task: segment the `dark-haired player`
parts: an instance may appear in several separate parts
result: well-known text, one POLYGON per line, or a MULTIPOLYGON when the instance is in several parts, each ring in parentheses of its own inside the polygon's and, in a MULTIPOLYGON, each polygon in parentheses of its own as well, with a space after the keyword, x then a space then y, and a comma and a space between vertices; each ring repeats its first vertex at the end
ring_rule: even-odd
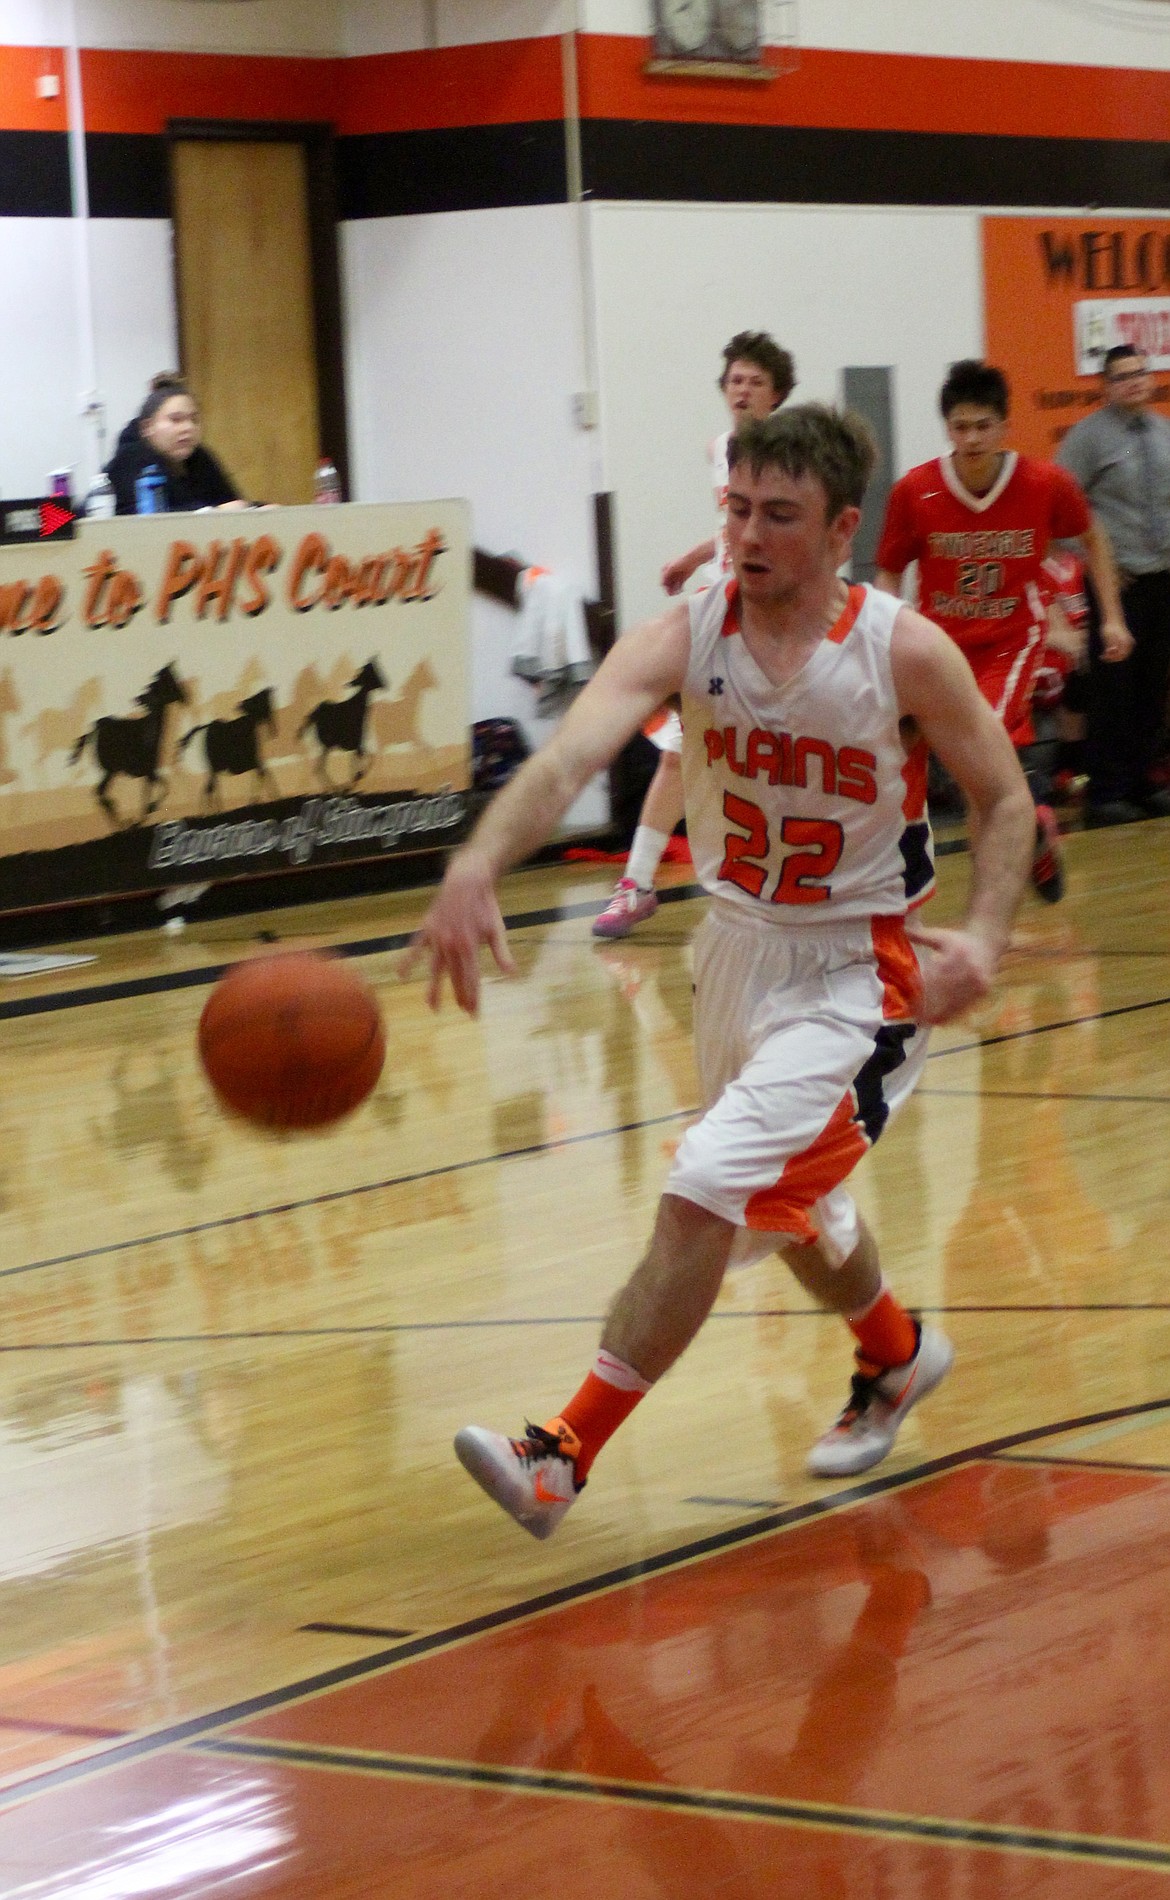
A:
MULTIPOLYGON (((1133 645, 1122 615, 1111 547, 1076 480, 1061 467, 1007 450, 1009 387, 1001 370, 980 360, 956 361, 941 389, 939 401, 951 452, 910 470, 893 486, 877 555, 876 586, 897 593, 905 567, 917 561, 919 608, 951 636, 967 656, 983 696, 997 713, 1017 749, 1032 743, 1031 697, 1043 651, 1051 586, 1043 566, 1053 540, 1082 539, 1087 567, 1103 607, 1102 643, 1110 658, 1123 659, 1133 645)), ((1054 903, 1063 895, 1064 881, 1056 819, 1048 804, 1037 803, 1032 881, 1040 897, 1054 903)))
MULTIPOLYGON (((667 594, 676 595, 701 569, 708 585, 731 573, 724 522, 727 503, 728 445, 732 431, 747 421, 763 419, 786 400, 795 384, 794 358, 766 332, 744 331, 733 336, 723 349, 723 368, 718 382, 727 406, 731 427, 710 444, 709 459, 720 524, 715 537, 709 537, 664 567, 661 581, 667 594)), ((623 875, 591 928, 597 938, 622 938, 657 910, 654 879, 670 838, 684 813, 680 763, 682 732, 677 710, 663 707, 644 730, 660 752, 658 765, 645 796, 623 875)))

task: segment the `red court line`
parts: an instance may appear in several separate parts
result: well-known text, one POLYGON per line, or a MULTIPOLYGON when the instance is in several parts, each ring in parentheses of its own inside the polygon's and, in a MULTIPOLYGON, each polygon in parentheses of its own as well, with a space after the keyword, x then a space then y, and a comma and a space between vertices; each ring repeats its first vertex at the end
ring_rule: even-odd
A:
POLYGON ((1163 1746, 1163 1687, 1170 1672, 1170 1632, 1165 1625, 1165 1526, 1170 1487, 1159 1475, 1026 1467, 981 1461, 903 1491, 611 1591, 240 1724, 237 1736, 620 1778, 1078 1834, 1112 1833, 1155 1844, 1170 1841, 1170 1758, 1163 1746))

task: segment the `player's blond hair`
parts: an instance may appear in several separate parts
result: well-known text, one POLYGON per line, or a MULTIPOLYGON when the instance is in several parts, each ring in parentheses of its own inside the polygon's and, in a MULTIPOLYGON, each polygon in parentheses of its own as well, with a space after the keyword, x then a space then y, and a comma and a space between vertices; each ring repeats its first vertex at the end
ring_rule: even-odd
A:
POLYGON ((773 411, 767 418, 747 422, 730 437, 727 461, 731 470, 745 460, 757 475, 767 466, 775 466, 795 480, 809 473, 820 481, 826 493, 826 519, 832 522, 846 505, 860 506, 877 460, 877 445, 867 422, 860 415, 813 402, 773 411))

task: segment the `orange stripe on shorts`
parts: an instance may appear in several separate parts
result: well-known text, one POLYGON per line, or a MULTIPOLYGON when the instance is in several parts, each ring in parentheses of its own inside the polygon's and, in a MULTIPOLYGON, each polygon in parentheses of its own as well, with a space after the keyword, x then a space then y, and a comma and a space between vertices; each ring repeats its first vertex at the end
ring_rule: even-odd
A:
POLYGON ((745 1207, 745 1225, 751 1229, 789 1234, 810 1242, 818 1237, 808 1209, 846 1178, 870 1146, 867 1137, 855 1118, 858 1106, 851 1090, 844 1095, 827 1124, 809 1147, 788 1161, 777 1184, 752 1194, 745 1207))
POLYGON ((921 975, 913 948, 907 936, 903 919, 895 914, 871 918, 871 932, 877 966, 877 973, 883 987, 882 1015, 886 1021, 907 1021, 915 1018, 921 993, 921 975))

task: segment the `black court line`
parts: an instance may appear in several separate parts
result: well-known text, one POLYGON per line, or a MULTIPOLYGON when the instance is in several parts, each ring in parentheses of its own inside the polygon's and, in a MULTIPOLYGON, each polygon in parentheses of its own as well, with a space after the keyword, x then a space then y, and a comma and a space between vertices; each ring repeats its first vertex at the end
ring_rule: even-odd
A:
POLYGON ((1011 1089, 1007 1088, 963 1088, 920 1084, 914 1091, 916 1095, 980 1099, 1077 1101, 1101 1103, 1164 1105, 1170 1103, 1170 1094, 1110 1094, 1081 1091, 1011 1089))
POLYGON ((408 1638, 414 1634, 412 1630, 322 1621, 314 1621, 299 1627, 298 1633, 314 1633, 333 1634, 353 1637, 396 1640, 408 1638))
MULTIPOLYGON (((214 985, 240 957, 194 970, 170 972, 0 1002, 0 1020, 10 1020, 149 995, 214 985)), ((548 906, 507 916, 504 920, 509 931, 592 918, 599 913, 596 898, 573 904, 548 906)), ((411 930, 331 944, 331 952, 355 959, 405 950, 415 931, 411 930)), ((657 892, 659 906, 703 899, 707 894, 699 883, 689 883, 660 888, 657 892)), ((965 838, 935 842, 935 857, 967 851, 965 838)))
MULTIPOLYGON (((0 1269, 0 1279, 53 1267, 71 1265, 154 1244, 188 1238, 373 1193, 484 1167, 499 1162, 527 1158, 685 1120, 699 1112, 696 1104, 662 1115, 476 1156, 460 1161, 276 1204, 231 1215, 0 1269)), ((1117 1007, 1112 1010, 928 1052, 926 1061, 934 1061, 1010 1042, 1170 1004, 1170 997, 1117 1007)), ((1150 1097, 1087 1096, 1083 1100, 1156 1102, 1164 1098, 1150 1097)), ((977 1095, 994 1091, 948 1090, 920 1085, 920 1092, 928 1094, 952 1093, 977 1095)), ((1083 1099, 1077 1096, 1062 1097, 1053 1093, 1052 1099, 1083 1099)), ((1049 1099, 1049 1092, 1039 1092, 1036 1099, 1049 1099)))
POLYGON ((592 1800, 815 1829, 1076 1860, 1170 1868, 1170 1848, 1146 1842, 845 1807, 809 1801, 788 1800, 560 1772, 349 1750, 335 1747, 225 1739, 201 1744, 200 1753, 399 1779, 432 1781, 466 1787, 490 1787, 510 1792, 592 1800))
POLYGON ((269 1340, 387 1336, 435 1332, 487 1330, 497 1327, 541 1327, 561 1325, 586 1325, 598 1329, 604 1322, 604 1314, 553 1317, 519 1317, 514 1319, 379 1323, 295 1328, 257 1328, 223 1332, 133 1336, 27 1344, 0 1343, 0 1355, 30 1352, 57 1352, 136 1347, 228 1343, 269 1340))
POLYGON ((695 1495, 684 1498, 683 1502, 689 1505, 726 1509, 765 1511, 772 1511, 782 1508, 783 1501, 775 1499, 752 1499, 695 1495))
MULTIPOLYGON (((120 1348, 328 1338, 356 1338, 432 1333, 582 1326, 601 1328, 607 1316, 599 1314, 555 1314, 452 1320, 412 1321, 277 1328, 258 1328, 163 1335, 117 1336, 81 1340, 0 1342, 0 1356, 7 1354, 63 1352, 120 1348)), ((1122 1313, 1170 1313, 1170 1301, 1059 1302, 930 1305, 913 1303, 916 1314, 933 1316, 1122 1313)), ((782 1308, 717 1310, 708 1315, 707 1324, 767 1319, 835 1321, 841 1316, 826 1309, 782 1308)))
POLYGON ((1094 1302, 978 1303, 915 1307, 916 1311, 937 1315, 990 1314, 1086 1313, 1107 1312, 1162 1312, 1170 1310, 1170 1301, 1134 1302, 1094 1302))
POLYGON ((933 1458, 899 1472, 887 1473, 725 1529, 437 1631, 418 1636, 373 1654, 135 1737, 109 1749, 56 1766, 0 1789, 0 1811, 86 1778, 201 1740, 221 1730, 433 1653, 627 1584, 636 1583, 796 1525, 823 1518, 861 1501, 890 1494, 970 1464, 1067 1431, 1111 1423, 1121 1419, 1170 1412, 1170 1396, 1100 1411, 1025 1429, 933 1458))
POLYGON ((1082 1458, 1071 1455, 1054 1455, 1002 1453, 995 1455, 995 1462, 1027 1464, 1037 1466, 1083 1467, 1097 1470, 1170 1474, 1170 1465, 1145 1463, 1135 1460, 1113 1460, 1082 1458))
POLYGON ((1020 1030, 1006 1032, 994 1036, 980 1037, 973 1041, 928 1051, 926 1060, 930 1061, 981 1050, 1083 1026, 1090 1023, 1101 1022, 1170 1005, 1170 995, 1118 1006, 1089 1013, 1083 1016, 1035 1025, 1020 1030))
POLYGON ((528 1158, 623 1134, 675 1123, 697 1113, 692 1106, 647 1119, 489 1153, 403 1175, 393 1176, 184 1226, 0 1269, 0 1279, 47 1268, 71 1265, 154 1244, 186 1238, 245 1225, 261 1220, 364 1196, 491 1165, 498 1162, 528 1158))
MULTIPOLYGON (((10 1020, 173 991, 212 986, 241 958, 236 956, 225 961, 189 970, 163 973, 0 1002, 0 1020, 10 1020)), ((595 917, 599 904, 594 900, 568 905, 556 905, 510 915, 504 920, 509 930, 518 930, 595 917)), ((413 929, 379 936, 329 944, 331 953, 357 959, 404 950, 413 939, 413 929)), ((701 886, 694 884, 664 888, 658 892, 659 905, 685 901, 705 896, 701 886)))

